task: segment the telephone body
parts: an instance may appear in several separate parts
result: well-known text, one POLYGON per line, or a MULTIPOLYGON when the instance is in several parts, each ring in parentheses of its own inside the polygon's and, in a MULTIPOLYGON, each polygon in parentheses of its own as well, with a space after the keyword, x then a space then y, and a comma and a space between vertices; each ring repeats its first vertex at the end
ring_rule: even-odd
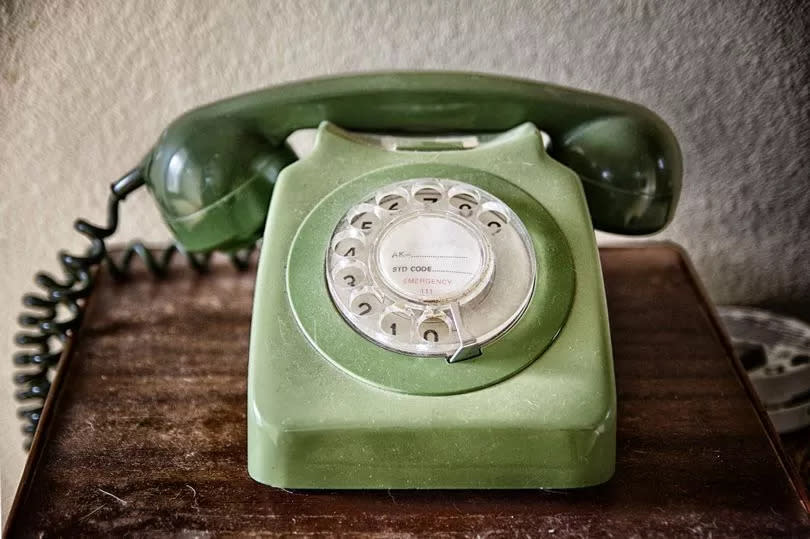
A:
MULTIPOLYGON (((67 273, 85 288, 70 296, 64 286, 46 278, 57 298, 77 298, 92 286, 87 268, 105 259, 104 239, 116 229, 118 203, 142 184, 148 186, 183 252, 240 249, 262 237, 252 320, 247 397, 249 474, 259 482, 283 488, 568 488, 601 484, 613 475, 615 459, 616 399, 607 311, 593 226, 613 233, 648 234, 665 226, 673 215, 680 188, 682 155, 668 126, 651 111, 629 102, 543 83, 480 74, 395 72, 363 74, 291 83, 207 105, 175 119, 137 168, 112 186, 111 225, 104 229, 79 221, 77 229, 95 240, 87 256, 63 260, 67 273), (318 135, 312 152, 298 161, 285 141, 295 130, 315 127, 318 135)), ((49 318, 26 319, 46 330, 49 318)))
POLYGON ((602 483, 613 474, 616 411, 609 329, 594 234, 578 177, 546 155, 541 134, 533 124, 522 124, 474 148, 449 150, 389 149, 359 139, 327 122, 320 126, 314 152, 283 171, 275 188, 258 269, 248 383, 248 460, 251 477, 264 483, 291 488, 464 488, 574 487, 602 483), (462 329, 469 331, 473 358, 456 358, 456 351, 466 349, 462 329), (330 293, 330 282, 358 296, 330 293), (497 336, 475 342, 494 328, 497 336), (503 230, 522 223, 524 231, 503 230), (468 287, 474 297, 463 305, 468 287), (376 246, 369 238, 378 227, 376 246), (353 329, 367 319, 369 328, 353 329))

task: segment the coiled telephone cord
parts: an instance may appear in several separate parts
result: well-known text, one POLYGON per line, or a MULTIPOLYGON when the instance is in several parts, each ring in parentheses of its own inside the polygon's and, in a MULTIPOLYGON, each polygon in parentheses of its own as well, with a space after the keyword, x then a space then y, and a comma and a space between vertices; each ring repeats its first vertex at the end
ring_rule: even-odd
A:
MULTIPOLYGON (((126 279, 129 275, 134 259, 140 259, 153 277, 160 279, 166 276, 175 255, 184 256, 189 266, 199 274, 209 270, 211 253, 197 254, 187 252, 176 243, 154 253, 141 242, 132 242, 116 260, 109 254, 105 240, 117 230, 119 221, 119 206, 132 192, 145 185, 142 168, 137 167, 111 185, 111 193, 108 199, 107 224, 101 228, 82 219, 75 220, 74 229, 90 241, 90 245, 82 256, 60 251, 58 257, 64 276, 61 281, 44 272, 36 273, 35 282, 45 294, 26 294, 21 301, 28 310, 19 315, 19 324, 25 330, 15 335, 15 343, 23 349, 14 356, 13 361, 19 372, 13 377, 17 388, 15 398, 22 403, 17 413, 23 421, 24 447, 28 449, 38 426, 45 400, 51 387, 52 374, 58 363, 66 340, 79 329, 84 311, 84 301, 92 292, 95 282, 95 271, 103 262, 114 279, 126 279), (70 314, 60 321, 60 306, 70 314)), ((256 245, 230 255, 230 261, 237 270, 246 270, 256 245)))

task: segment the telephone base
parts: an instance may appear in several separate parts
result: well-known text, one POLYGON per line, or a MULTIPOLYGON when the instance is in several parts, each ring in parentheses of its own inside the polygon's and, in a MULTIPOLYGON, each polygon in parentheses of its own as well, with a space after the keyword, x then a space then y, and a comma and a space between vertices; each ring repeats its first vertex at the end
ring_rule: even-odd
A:
MULTIPOLYGON (((531 124, 521 125, 473 149, 458 151, 392 151, 369 144, 330 124, 321 125, 313 153, 284 170, 275 186, 257 276, 248 380, 248 469, 252 478, 272 486, 299 489, 376 489, 575 488, 603 483, 614 472, 616 406, 612 356, 603 285, 593 231, 578 176, 546 156, 540 132, 531 124), (353 206, 368 212, 370 193, 417 178, 435 178, 464 183, 509 207, 526 228, 526 236, 535 254, 534 289, 522 315, 506 332, 486 344, 477 358, 449 364, 444 357, 401 353, 380 345, 348 324, 330 293, 327 254, 341 243, 330 239, 336 226, 353 206)), ((514 272, 509 282, 488 292, 493 298, 507 298, 520 279, 514 272)), ((433 187, 440 199, 443 183, 433 187)))
POLYGON ((615 428, 612 422, 600 429, 574 431, 541 432, 525 427, 488 427, 484 425, 474 429, 456 430, 393 428, 385 431, 365 429, 348 430, 338 433, 329 427, 316 431, 288 431, 280 433, 275 444, 253 443, 249 471, 252 479, 276 487, 294 489, 475 489, 572 488, 592 486, 607 481, 613 474, 615 428))

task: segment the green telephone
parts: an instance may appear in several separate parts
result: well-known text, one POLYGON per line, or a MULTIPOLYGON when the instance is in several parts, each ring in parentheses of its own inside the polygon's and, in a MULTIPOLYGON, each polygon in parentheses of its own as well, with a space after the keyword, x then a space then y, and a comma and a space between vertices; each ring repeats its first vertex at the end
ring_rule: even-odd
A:
MULTIPOLYGON (((248 376, 248 470, 255 480, 283 488, 566 488, 596 485, 609 479, 614 471, 616 409, 611 348, 600 266, 591 222, 604 231, 645 235, 665 226, 673 214, 680 188, 681 158, 676 140, 662 119, 640 106, 607 97, 530 81, 476 74, 394 72, 310 80, 263 90, 196 109, 173 121, 138 168, 113 186, 114 206, 139 185, 147 184, 183 251, 239 250, 263 236, 255 293, 248 376), (298 160, 285 141, 296 130, 315 127, 317 131, 313 151, 298 160)), ((98 263, 105 255, 103 240, 115 227, 95 228, 94 252, 82 260, 98 263)), ((74 259, 70 275, 82 283, 81 263, 74 259)))

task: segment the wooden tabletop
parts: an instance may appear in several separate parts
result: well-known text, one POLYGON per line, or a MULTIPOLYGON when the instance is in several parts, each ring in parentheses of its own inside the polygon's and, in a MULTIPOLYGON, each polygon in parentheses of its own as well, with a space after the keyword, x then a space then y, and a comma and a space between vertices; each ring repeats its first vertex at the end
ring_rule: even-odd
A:
POLYGON ((7 528, 8 536, 57 536, 131 534, 315 534, 555 536, 749 536, 810 534, 810 522, 774 448, 776 436, 765 426, 704 294, 682 253, 671 245, 601 249, 613 340, 618 396, 617 472, 604 486, 572 491, 284 491, 254 483, 246 473, 246 366, 255 268, 242 274, 223 266, 200 278, 181 266, 166 281, 156 282, 141 273, 126 283, 116 284, 104 276, 92 298, 85 324, 63 364, 44 416, 7 528))

